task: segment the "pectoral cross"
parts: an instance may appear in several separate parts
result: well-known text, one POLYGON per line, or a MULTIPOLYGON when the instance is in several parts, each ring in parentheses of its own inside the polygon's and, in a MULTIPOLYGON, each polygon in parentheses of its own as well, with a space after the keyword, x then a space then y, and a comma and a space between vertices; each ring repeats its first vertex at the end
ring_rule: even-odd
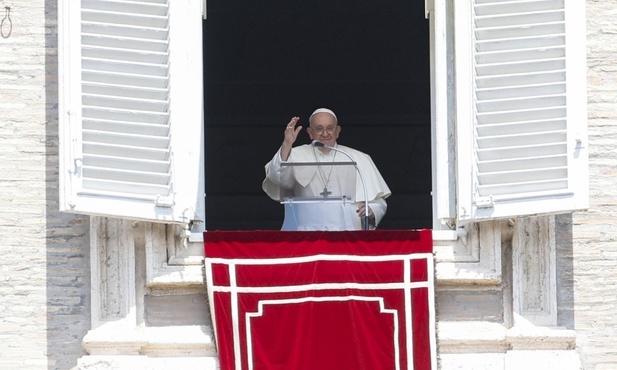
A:
POLYGON ((324 191, 322 193, 318 193, 321 195, 325 198, 329 197, 327 196, 333 193, 329 191, 328 191, 327 187, 324 187, 324 191))

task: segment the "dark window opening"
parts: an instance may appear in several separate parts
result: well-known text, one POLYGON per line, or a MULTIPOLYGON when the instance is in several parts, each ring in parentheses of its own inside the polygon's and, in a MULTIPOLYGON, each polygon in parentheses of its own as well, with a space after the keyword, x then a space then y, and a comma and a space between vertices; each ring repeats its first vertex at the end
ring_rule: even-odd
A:
MULTIPOLYGON (((342 130, 339 143, 364 151, 372 157, 393 193, 388 199, 388 212, 380 225, 380 229, 405 229, 432 227, 429 44, 429 23, 424 17, 424 2, 407 0, 375 1, 358 0, 354 1, 209 0, 204 28, 205 144, 206 160, 206 230, 243 230, 280 229, 283 218, 283 206, 270 199, 261 189, 265 166, 281 144, 285 125, 292 116, 301 116, 300 124, 307 127, 309 114, 316 108, 326 107, 336 111, 342 130)), ((296 144, 309 143, 308 135, 303 129, 296 144)))

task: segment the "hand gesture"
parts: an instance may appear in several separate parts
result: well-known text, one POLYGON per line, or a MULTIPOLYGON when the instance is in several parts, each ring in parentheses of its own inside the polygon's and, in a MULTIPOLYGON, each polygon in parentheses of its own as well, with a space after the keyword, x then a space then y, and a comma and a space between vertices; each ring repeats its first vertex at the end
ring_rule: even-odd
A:
POLYGON ((292 146, 296 140, 299 133, 302 129, 302 126, 296 126, 297 122, 299 121, 299 117, 293 117, 287 125, 284 132, 284 138, 283 143, 281 147, 281 159, 286 162, 291 152, 292 146))
POLYGON ((284 143, 290 146, 294 145, 293 144, 296 140, 299 133, 302 129, 302 126, 298 126, 296 127, 297 122, 299 121, 299 117, 293 117, 287 125, 284 132, 284 143))

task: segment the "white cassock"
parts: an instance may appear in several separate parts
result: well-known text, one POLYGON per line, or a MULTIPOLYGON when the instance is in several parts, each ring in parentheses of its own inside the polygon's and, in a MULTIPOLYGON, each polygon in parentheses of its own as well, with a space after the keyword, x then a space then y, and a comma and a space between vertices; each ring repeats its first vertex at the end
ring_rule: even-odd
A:
MULTIPOLYGON (((336 205, 342 208, 342 216, 337 212, 331 212, 332 208, 324 208, 319 217, 319 222, 315 224, 306 224, 287 226, 283 224, 283 230, 362 230, 362 221, 357 212, 358 205, 364 202, 364 186, 361 179, 364 178, 369 205, 375 216, 375 226, 379 224, 386 212, 387 208, 386 198, 392 193, 369 155, 354 149, 337 144, 336 148, 350 155, 357 164, 363 176, 356 176, 355 169, 352 177, 348 175, 349 171, 338 170, 342 167, 324 165, 319 168, 312 166, 305 167, 299 166, 294 168, 283 166, 279 150, 265 167, 266 177, 263 182, 262 187, 266 194, 276 201, 283 202, 286 196, 280 190, 293 188, 295 197, 309 197, 322 198, 326 189, 330 197, 340 196, 346 180, 355 178, 355 193, 352 202, 336 205)), ((324 153, 311 145, 302 145, 293 148, 287 161, 294 163, 319 162, 349 162, 350 159, 343 154, 333 150, 328 153, 324 153)))

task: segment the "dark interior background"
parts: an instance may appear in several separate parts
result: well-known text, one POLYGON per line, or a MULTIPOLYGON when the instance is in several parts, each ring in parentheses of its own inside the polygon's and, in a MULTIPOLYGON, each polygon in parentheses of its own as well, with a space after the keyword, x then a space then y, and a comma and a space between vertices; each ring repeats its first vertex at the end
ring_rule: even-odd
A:
MULTIPOLYGON (((292 116, 301 116, 300 125, 307 127, 309 114, 318 107, 328 107, 337 114, 342 130, 338 142, 370 154, 394 194, 388 198, 388 211, 379 228, 386 229, 431 228, 431 185, 429 51, 429 27, 424 15, 424 2, 409 0, 303 0, 209 0, 204 28, 204 55, 206 182, 206 230, 243 230, 280 229, 283 217, 282 206, 268 197, 261 189, 265 165, 272 157, 282 142, 284 128, 292 116)), ((309 143, 308 134, 303 129, 296 144, 309 143)))

